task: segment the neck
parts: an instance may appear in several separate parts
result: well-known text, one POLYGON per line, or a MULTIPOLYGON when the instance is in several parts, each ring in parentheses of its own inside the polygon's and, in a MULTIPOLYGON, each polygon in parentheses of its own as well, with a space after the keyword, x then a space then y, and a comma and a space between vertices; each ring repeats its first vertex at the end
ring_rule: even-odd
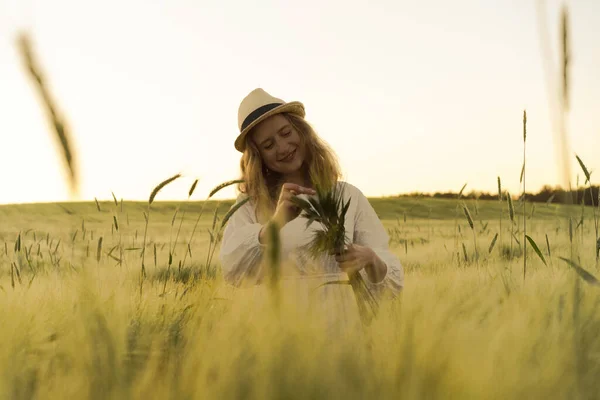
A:
POLYGON ((282 183, 292 183, 300 185, 300 186, 309 187, 311 186, 309 181, 306 176, 305 172, 303 168, 302 168, 291 174, 289 174, 282 176, 282 183))

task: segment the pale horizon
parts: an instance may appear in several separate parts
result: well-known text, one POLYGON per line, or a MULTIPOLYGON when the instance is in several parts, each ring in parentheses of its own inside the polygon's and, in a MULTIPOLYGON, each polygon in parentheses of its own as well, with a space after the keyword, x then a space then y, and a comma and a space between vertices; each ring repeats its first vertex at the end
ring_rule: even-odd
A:
MULTIPOLYGON (((457 192, 467 182, 466 191, 497 192, 497 176, 513 195, 523 190, 519 182, 523 156, 522 112, 527 109, 527 192, 537 192, 543 185, 561 186, 534 1, 510 1, 497 4, 462 1, 418 3, 383 1, 377 3, 337 2, 285 3, 262 0, 254 5, 244 2, 177 2, 108 1, 101 4, 62 0, 52 2, 0 0, 0 130, 4 136, 0 168, 4 171, 0 204, 112 200, 111 192, 127 201, 146 201, 155 185, 178 172, 185 175, 161 191, 156 201, 185 199, 192 181, 200 179, 192 200, 203 200, 215 185, 239 177, 239 154, 232 145, 237 133, 237 108, 243 96, 258 86, 287 101, 303 101, 308 120, 338 154, 345 179, 371 198, 418 192, 457 192), (32 34, 33 44, 51 90, 74 135, 80 169, 81 192, 79 198, 70 198, 59 152, 36 91, 25 72, 15 44, 16 33, 25 28, 32 34)), ((574 155, 578 154, 592 171, 600 170, 600 76, 600 47, 597 41, 600 18, 599 1, 566 2, 570 9, 571 81, 568 126, 572 185, 585 180, 574 155)), ((554 63, 557 68, 560 1, 547 1, 545 18, 550 32, 554 63)), ((216 199, 231 199, 237 194, 231 186, 217 195, 216 199)), ((598 185, 600 180, 593 172, 591 183, 598 185)))

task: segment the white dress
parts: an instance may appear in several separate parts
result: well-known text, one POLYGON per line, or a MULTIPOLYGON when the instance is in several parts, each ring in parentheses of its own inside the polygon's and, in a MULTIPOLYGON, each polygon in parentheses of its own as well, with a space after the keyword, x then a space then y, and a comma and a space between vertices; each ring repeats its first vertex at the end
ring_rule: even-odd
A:
MULTIPOLYGON (((324 254, 315 262, 299 248, 309 242, 315 230, 320 228, 320 223, 312 223, 307 229, 306 219, 299 217, 286 224, 280 231, 282 271, 282 284, 285 288, 286 294, 293 292, 299 303, 311 302, 309 296, 316 295, 324 313, 332 313, 336 319, 345 319, 346 324, 351 323, 348 319, 357 320, 357 310, 353 292, 349 285, 329 285, 314 289, 325 281, 347 280, 347 275, 340 270, 334 256, 324 254)), ((344 201, 351 199, 345 222, 346 234, 350 242, 371 248, 387 265, 387 274, 380 283, 371 282, 363 268, 360 273, 375 296, 383 295, 384 289, 394 297, 404 286, 404 271, 399 259, 389 250, 389 235, 368 200, 358 188, 346 182, 338 182, 342 185, 344 201)), ((234 213, 224 230, 219 256, 224 278, 229 283, 235 286, 259 285, 265 280, 265 265, 261 262, 266 246, 259 242, 259 233, 262 226, 257 220, 254 204, 250 200, 234 213)), ((237 201, 243 200, 241 195, 237 201)))

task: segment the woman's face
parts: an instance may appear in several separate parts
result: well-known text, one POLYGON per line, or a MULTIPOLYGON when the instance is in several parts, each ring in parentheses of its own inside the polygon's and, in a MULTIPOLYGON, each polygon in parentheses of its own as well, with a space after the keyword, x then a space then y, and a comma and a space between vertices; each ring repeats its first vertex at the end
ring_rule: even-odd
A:
POLYGON ((259 150, 262 160, 269 170, 285 175, 289 175, 297 172, 303 165, 305 154, 305 150, 302 145, 300 134, 286 118, 279 113, 264 120, 254 128, 251 140, 253 140, 259 150))

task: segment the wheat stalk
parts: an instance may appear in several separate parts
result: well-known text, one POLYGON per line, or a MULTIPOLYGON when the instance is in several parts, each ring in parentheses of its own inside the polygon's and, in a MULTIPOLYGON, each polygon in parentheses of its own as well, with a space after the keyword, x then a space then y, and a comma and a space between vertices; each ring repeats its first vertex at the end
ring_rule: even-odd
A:
MULTIPOLYGON (((457 232, 459 232, 460 228, 458 224, 459 203, 456 207, 454 222, 455 224, 454 231, 455 235, 454 246, 454 250, 458 255, 458 248, 459 236, 457 232)), ((457 201, 461 201, 460 200, 465 189, 467 185, 467 183, 465 183, 457 195, 457 201)), ((457 263, 461 264, 460 263, 460 260, 458 256, 457 257, 457 263)))
POLYGON ((571 217, 569 217, 569 235, 570 247, 570 251, 571 259, 573 259, 573 221, 571 217))
POLYGON ((163 181, 156 186, 152 191, 149 197, 148 205, 150 206, 153 202, 157 194, 167 185, 177 179, 181 177, 181 174, 178 173, 171 177, 163 181))
POLYGON ((279 285, 281 277, 281 244, 279 230, 275 224, 272 223, 267 226, 267 252, 269 284, 274 306, 278 307, 280 303, 280 285, 279 285))
POLYGON ((474 246, 476 260, 478 265, 479 265, 479 256, 477 246, 476 237, 476 233, 474 227, 474 223, 470 212, 466 204, 466 203, 463 202, 463 211, 466 217, 473 234, 474 246))
POLYGON ((177 174, 158 184, 152 191, 149 197, 147 209, 147 213, 144 213, 145 221, 145 225, 143 242, 142 249, 141 273, 140 288, 140 294, 141 296, 143 285, 143 281, 146 275, 145 264, 146 243, 147 237, 147 233, 149 222, 151 207, 151 205, 159 192, 167 185, 182 176, 181 174, 177 174))
MULTIPOLYGON (((203 203, 200 211, 196 220, 191 234, 189 239, 187 243, 187 247, 191 249, 191 242, 197 229, 200 219, 203 213, 205 207, 209 199, 222 189, 231 185, 242 183, 245 181, 241 179, 237 179, 235 180, 231 180, 220 184, 211 190, 205 201, 203 203)), ((186 251, 182 262, 182 266, 184 266, 187 259, 187 253, 186 251)), ((192 192, 193 194, 193 189, 195 189, 196 183, 194 183, 190 189, 190 196, 192 192)))
MULTIPOLYGON (((188 192, 188 194, 187 203, 190 200, 194 192, 196 187, 199 180, 200 179, 195 179, 188 192)), ((184 208, 176 236, 175 241, 175 246, 177 245, 178 239, 181 229, 186 210, 184 208)))
POLYGON ((509 215, 509 216, 511 223, 511 233, 510 252, 510 256, 512 260, 513 252, 513 243, 512 238, 514 238, 514 216, 515 218, 514 208, 511 195, 508 191, 506 191, 506 195, 508 203, 509 215))
POLYGON ((600 286, 600 281, 586 270, 576 263, 571 259, 567 259, 563 257, 558 257, 562 260, 571 266, 583 280, 594 286, 600 286))
MULTIPOLYGON (((586 179, 585 183, 589 183, 589 189, 590 195, 591 205, 593 212, 595 235, 594 237, 595 241, 600 241, 599 228, 599 223, 595 205, 594 200, 593 188, 591 180, 591 173, 586 166, 580 157, 576 154, 576 158, 584 174, 586 179)), ((596 253, 596 264, 598 264, 599 256, 598 250, 596 253)), ((600 197, 600 187, 599 189, 599 199, 600 197)))
MULTIPOLYGON (((171 228, 169 248, 169 262, 167 270, 167 278, 169 275, 173 257, 176 253, 176 249, 184 218, 185 218, 186 209, 183 210, 180 220, 175 239, 174 244, 171 239, 172 235, 172 230, 178 211, 180 208, 182 203, 179 203, 174 213, 171 224, 171 228)), ((189 203, 190 199, 194 192, 198 182, 198 179, 195 179, 188 191, 186 202, 189 203)), ((167 279, 165 279, 162 295, 165 295, 167 279)), ((180 264, 179 272, 181 272, 181 262, 180 264)), ((189 249, 190 245, 188 244, 187 248, 189 249)), ((156 260, 155 263, 156 266, 156 260)))
POLYGON ((498 238, 498 233, 496 233, 491 242, 488 251, 488 252, 490 255, 492 251, 498 238))
POLYGON ((211 190, 208 197, 209 198, 213 197, 216 193, 224 188, 229 186, 232 185, 242 183, 245 181, 241 179, 237 179, 235 180, 231 180, 220 184, 211 190))
POLYGON ((497 177, 498 191, 498 197, 500 208, 499 226, 500 238, 500 254, 502 251, 503 242, 502 227, 503 212, 502 195, 502 189, 501 180, 500 176, 497 177))
POLYGON ((550 115, 554 118, 552 122, 556 144, 556 157, 558 161, 560 175, 562 184, 565 189, 563 203, 567 204, 571 204, 571 198, 565 190, 570 187, 571 167, 569 162, 568 149, 568 137, 565 122, 569 104, 569 68, 570 60, 568 38, 568 13, 565 6, 561 11, 561 30, 560 34, 561 46, 561 63, 560 67, 562 78, 561 85, 557 87, 555 79, 556 74, 549 38, 550 37, 544 15, 545 11, 544 6, 545 2, 539 1, 535 3, 539 6, 537 10, 539 37, 542 50, 544 72, 546 79, 547 90, 549 95, 547 97, 551 111, 550 115))
POLYGON ((205 264, 206 268, 209 269, 212 261, 212 257, 217 245, 218 235, 219 234, 215 235, 216 231, 215 232, 218 215, 219 204, 217 204, 214 211, 213 216, 213 221, 211 227, 209 231, 210 236, 209 247, 207 254, 207 258, 205 264))
MULTIPOLYGON (((316 197, 309 197, 307 201, 295 195, 292 199, 293 203, 302 210, 301 217, 305 218, 307 227, 316 222, 321 225, 321 229, 316 230, 311 241, 303 247, 314 260, 324 254, 343 254, 348 241, 345 230, 345 220, 351 199, 345 202, 343 198, 343 190, 337 186, 328 190, 324 190, 317 186, 316 191, 316 197)), ((349 273, 349 282, 353 290, 361 318, 364 324, 368 324, 377 313, 378 307, 377 301, 359 272, 349 273)))
POLYGON ((103 242, 103 238, 101 235, 98 240, 96 256, 97 263, 99 263, 101 259, 102 247, 103 242))
POLYGON ((28 71, 30 77, 34 82, 49 115, 50 121, 54 129, 55 139, 59 142, 63 155, 63 160, 67 167, 71 193, 75 195, 79 192, 78 164, 76 160, 70 131, 64 119, 58 113, 55 101, 50 94, 41 69, 32 49, 31 40, 28 34, 24 33, 20 33, 17 37, 17 44, 28 71))
POLYGON ((522 196, 523 210, 523 263, 523 278, 525 281, 527 266, 527 241, 526 210, 526 178, 525 174, 526 162, 526 138, 527 134, 526 129, 527 118, 526 109, 523 112, 523 169, 522 173, 523 183, 523 192, 522 196))

